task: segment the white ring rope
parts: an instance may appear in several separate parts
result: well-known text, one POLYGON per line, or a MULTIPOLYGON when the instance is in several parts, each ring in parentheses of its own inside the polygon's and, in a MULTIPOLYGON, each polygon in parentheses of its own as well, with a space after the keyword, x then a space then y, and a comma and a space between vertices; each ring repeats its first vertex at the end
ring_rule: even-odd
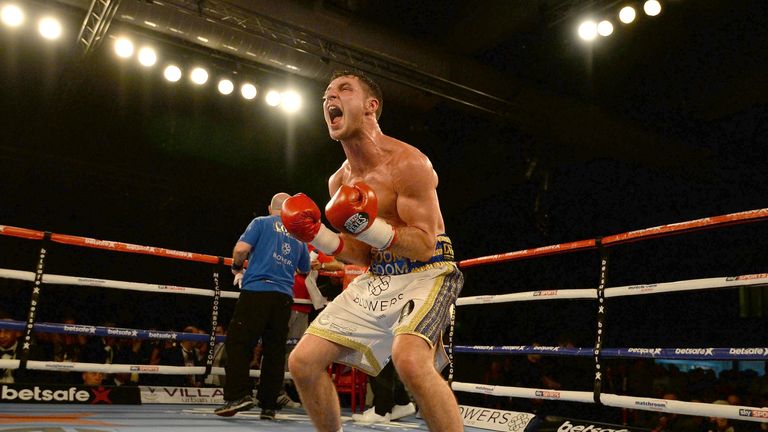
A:
MULTIPOLYGON (((615 287, 605 289, 605 297, 615 297, 698 290, 727 288, 756 285, 768 285, 768 273, 756 274, 722 277, 694 279, 671 282, 634 285, 615 287)), ((486 295, 462 297, 457 300, 456 306, 538 300, 569 299, 597 299, 597 289, 589 288, 584 289, 544 290, 498 295, 486 295)))
POLYGON ((597 299, 596 289, 588 289, 543 290, 497 295, 486 295, 462 297, 457 300, 456 305, 460 306, 482 304, 505 303, 510 302, 540 300, 565 299, 597 299))
MULTIPOLYGON (((65 372, 67 371, 82 372, 89 371, 107 373, 130 373, 149 374, 172 375, 203 375, 205 372, 205 366, 176 366, 154 365, 110 364, 71 362, 62 362, 29 360, 27 363, 27 369, 65 372)), ((17 359, 2 359, 0 362, 0 369, 18 369, 21 361, 17 359)), ((224 367, 211 367, 211 375, 226 375, 224 367)), ((256 378, 260 377, 260 370, 250 370, 249 375, 256 378)), ((293 379, 289 372, 285 372, 285 378, 293 379)))
MULTIPOLYGON (((79 277, 49 274, 43 274, 43 283, 49 284, 102 287, 135 291, 150 292, 172 293, 213 297, 215 292, 209 289, 195 288, 167 285, 132 282, 103 279, 79 277)), ((0 277, 4 278, 31 281, 34 279, 34 273, 7 269, 0 269, 0 277)), ((221 291, 221 297, 234 298, 238 298, 240 293, 234 292, 221 291)))
POLYGON ((756 274, 685 280, 673 282, 639 285, 615 287, 605 289, 605 297, 614 297, 672 292, 694 290, 715 289, 768 284, 768 274, 764 273, 756 274))
MULTIPOLYGON (((607 406, 700 416, 718 417, 759 422, 768 422, 768 408, 757 408, 742 406, 703 403, 617 395, 603 392, 600 399, 601 403, 607 406)), ((488 395, 537 399, 560 400, 589 403, 594 403, 593 392, 554 390, 466 383, 454 381, 451 386, 453 390, 474 393, 479 393, 488 395)))
MULTIPOLYGON (((181 294, 204 296, 210 297, 214 296, 214 291, 208 289, 184 287, 179 286, 122 281, 103 279, 78 277, 49 274, 43 274, 43 283, 50 284, 81 286, 90 286, 119 289, 135 291, 148 292, 174 293, 181 294)), ((25 281, 34 281, 35 274, 31 272, 0 268, 0 278, 13 279, 25 281)), ((221 291, 220 296, 224 298, 239 298, 239 292, 221 291)), ((312 304, 311 300, 307 299, 294 299, 294 304, 312 304)))

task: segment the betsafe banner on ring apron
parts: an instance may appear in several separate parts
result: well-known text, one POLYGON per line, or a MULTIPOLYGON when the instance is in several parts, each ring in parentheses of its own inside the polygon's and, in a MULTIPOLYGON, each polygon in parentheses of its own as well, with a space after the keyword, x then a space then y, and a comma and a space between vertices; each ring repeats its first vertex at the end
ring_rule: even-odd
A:
POLYGON ((0 385, 0 402, 5 403, 83 404, 120 404, 137 405, 141 403, 138 387, 132 386, 89 386, 42 384, 15 384, 8 383, 0 385))
POLYGON ((648 432, 648 429, 596 422, 587 420, 581 420, 566 418, 547 416, 539 423, 536 432, 648 432))
POLYGON ((464 425, 482 429, 507 432, 649 432, 647 429, 559 417, 547 416, 543 418, 530 413, 478 407, 463 405, 459 406, 464 425))

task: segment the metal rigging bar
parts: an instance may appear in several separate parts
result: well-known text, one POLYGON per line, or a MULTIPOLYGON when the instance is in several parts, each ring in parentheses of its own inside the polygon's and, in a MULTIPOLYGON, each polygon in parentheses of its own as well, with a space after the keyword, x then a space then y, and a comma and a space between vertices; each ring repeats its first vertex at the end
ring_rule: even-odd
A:
POLYGON ((88 55, 98 47, 107 31, 114 16, 120 4, 120 0, 93 0, 85 17, 78 36, 78 44, 82 46, 84 56, 88 55))
POLYGON ((394 58, 383 53, 372 52, 348 46, 288 23, 232 5, 222 1, 207 0, 200 9, 197 2, 192 0, 163 0, 164 4, 250 34, 302 53, 311 55, 325 62, 332 61, 338 64, 358 69, 370 74, 382 77, 398 83, 490 113, 501 114, 509 110, 512 106, 508 100, 420 69, 417 65, 400 58, 394 58))

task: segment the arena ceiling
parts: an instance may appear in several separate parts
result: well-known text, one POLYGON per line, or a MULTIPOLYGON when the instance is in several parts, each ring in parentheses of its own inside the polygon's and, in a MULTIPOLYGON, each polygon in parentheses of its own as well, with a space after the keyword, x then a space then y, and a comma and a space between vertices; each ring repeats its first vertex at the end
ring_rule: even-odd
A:
MULTIPOLYGON (((582 159, 602 156, 623 158, 650 164, 668 164, 673 161, 698 159, 709 150, 685 139, 685 131, 669 130, 669 121, 694 123, 717 120, 765 102, 767 62, 764 54, 766 6, 758 1, 666 1, 662 14, 654 18, 642 17, 630 26, 618 25, 613 36, 589 45, 577 39, 575 29, 582 17, 613 17, 621 5, 639 2, 554 0, 531 0, 512 2, 329 0, 287 0, 278 2, 243 0, 122 0, 115 14, 113 26, 153 33, 223 57, 266 68, 273 72, 296 75, 323 83, 334 69, 358 68, 380 79, 387 97, 421 113, 446 105, 509 125, 542 142, 554 143, 560 157, 582 159)), ((92 0, 55 0, 58 4, 88 10, 92 0)))

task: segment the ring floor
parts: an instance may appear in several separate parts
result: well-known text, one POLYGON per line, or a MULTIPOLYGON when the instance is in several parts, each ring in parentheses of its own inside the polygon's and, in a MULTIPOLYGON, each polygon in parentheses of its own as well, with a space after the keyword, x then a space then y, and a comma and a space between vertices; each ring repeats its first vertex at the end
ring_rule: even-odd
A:
MULTIPOLYGON (((227 418, 220 417, 213 414, 214 406, 186 405, 87 405, 34 404, 2 404, 0 408, 0 431, 7 432, 125 432, 204 431, 228 432, 233 431, 315 431, 303 409, 284 409, 278 412, 276 421, 259 420, 259 408, 227 418)), ((342 411, 343 428, 345 432, 398 431, 428 431, 423 419, 413 416, 384 424, 370 425, 360 425, 351 421, 351 413, 348 409, 342 411)), ((467 427, 465 431, 481 431, 481 429, 467 427)))

